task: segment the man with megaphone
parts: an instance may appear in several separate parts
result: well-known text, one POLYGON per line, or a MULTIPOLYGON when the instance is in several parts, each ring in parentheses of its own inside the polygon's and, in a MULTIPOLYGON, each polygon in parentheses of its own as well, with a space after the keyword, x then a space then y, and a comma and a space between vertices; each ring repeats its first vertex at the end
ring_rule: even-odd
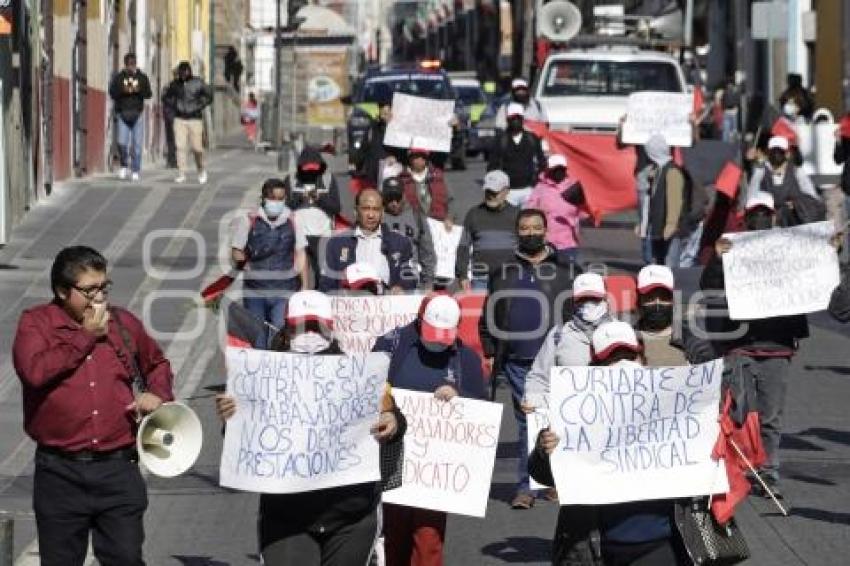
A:
POLYGON ((13 347, 14 364, 23 388, 24 424, 26 432, 36 443, 33 501, 42 566, 72 566, 84 564, 90 533, 95 557, 104 566, 142 566, 143 516, 147 506, 147 490, 139 469, 135 435, 139 418, 173 399, 171 366, 156 343, 146 332, 141 322, 126 310, 109 306, 107 300, 112 284, 107 275, 107 261, 98 251, 82 245, 61 249, 51 268, 52 301, 29 309, 21 315, 13 347), (136 392, 138 381, 144 381, 144 392, 136 392))

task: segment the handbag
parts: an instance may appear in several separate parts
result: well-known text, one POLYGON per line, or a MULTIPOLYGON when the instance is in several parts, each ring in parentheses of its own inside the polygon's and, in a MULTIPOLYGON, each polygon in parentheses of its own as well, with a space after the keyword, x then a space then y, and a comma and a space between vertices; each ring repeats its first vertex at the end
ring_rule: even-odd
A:
POLYGON ((674 504, 674 520, 686 550, 692 561, 699 566, 721 566, 737 564, 749 558, 750 552, 746 541, 733 518, 721 526, 714 518, 709 508, 707 498, 698 498, 690 501, 674 504))

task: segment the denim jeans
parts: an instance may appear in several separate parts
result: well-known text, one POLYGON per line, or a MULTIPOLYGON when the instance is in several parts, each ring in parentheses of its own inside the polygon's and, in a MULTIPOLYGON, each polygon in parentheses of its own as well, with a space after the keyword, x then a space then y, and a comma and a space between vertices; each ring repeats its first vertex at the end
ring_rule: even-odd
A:
POLYGON ((509 360, 504 363, 503 370, 511 389, 514 413, 518 426, 518 473, 517 492, 530 493, 530 481, 528 469, 528 453, 527 420, 526 415, 520 410, 520 404, 524 398, 526 377, 530 369, 531 362, 509 360))
POLYGON ((778 480, 780 463, 779 452, 783 422, 783 417, 790 365, 790 359, 783 357, 767 357, 765 358, 752 358, 755 363, 755 370, 754 374, 757 406, 760 420, 762 441, 767 457, 767 461, 762 467, 763 475, 773 480, 778 480))
MULTIPOLYGON (((243 304, 246 309, 259 320, 265 321, 278 329, 282 329, 284 324, 284 316, 288 299, 284 297, 269 297, 255 296, 253 297, 243 297, 243 304)), ((275 333, 274 329, 268 328, 268 332, 261 336, 254 345, 254 348, 267 349, 275 333)))
POLYGON ((129 125, 123 121, 120 117, 116 118, 118 135, 118 143, 120 150, 120 161, 122 167, 128 167, 128 156, 131 161, 130 168, 132 172, 140 172, 144 139, 144 121, 143 116, 140 116, 133 125, 129 125))

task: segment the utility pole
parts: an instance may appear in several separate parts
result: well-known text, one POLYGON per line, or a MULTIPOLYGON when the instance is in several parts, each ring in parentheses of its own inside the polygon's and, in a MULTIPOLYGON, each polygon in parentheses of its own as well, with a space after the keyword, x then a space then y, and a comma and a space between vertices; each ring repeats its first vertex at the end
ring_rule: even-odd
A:
POLYGON ((274 46, 275 46, 275 88, 274 103, 275 143, 278 153, 277 166, 279 171, 283 171, 284 165, 283 132, 281 105, 282 75, 282 42, 281 31, 282 27, 281 22, 282 0, 276 0, 276 20, 274 46))

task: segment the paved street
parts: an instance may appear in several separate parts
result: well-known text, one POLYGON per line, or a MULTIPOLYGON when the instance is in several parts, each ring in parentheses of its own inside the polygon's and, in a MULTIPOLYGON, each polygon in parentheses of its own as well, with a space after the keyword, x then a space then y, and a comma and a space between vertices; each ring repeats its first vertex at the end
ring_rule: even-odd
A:
MULTIPOLYGON (((115 285, 111 301, 144 316, 149 329, 157 334, 175 369, 177 395, 196 409, 205 426, 204 449, 193 471, 177 479, 148 478, 150 506, 147 516, 146 558, 152 566, 250 565, 259 563, 255 541, 257 496, 217 488, 218 463, 221 447, 220 425, 214 414, 213 395, 223 386, 224 376, 215 315, 195 305, 196 291, 221 272, 222 219, 229 211, 258 202, 260 181, 272 172, 276 158, 236 147, 218 150, 210 161, 210 184, 172 185, 172 171, 148 169, 139 184, 127 184, 102 176, 62 185, 50 198, 30 211, 0 256, 0 509, 15 517, 15 548, 19 565, 38 564, 31 505, 33 444, 22 434, 20 388, 10 360, 11 343, 20 310, 49 298, 49 269, 53 256, 64 244, 83 243, 105 250, 115 285)), ((748 565, 846 565, 850 530, 850 428, 846 403, 850 398, 850 333, 818 315, 810 338, 795 361, 787 412, 787 434, 782 446, 791 516, 785 519, 766 500, 752 500, 740 507, 739 518, 753 555, 748 565)), ((503 388, 499 395, 506 408, 487 519, 449 518, 446 555, 448 565, 546 564, 557 511, 555 504, 540 502, 529 512, 509 509, 515 475, 515 427, 503 388)), ((614 223, 585 231, 586 259, 605 261, 615 269, 635 270, 637 264, 637 242, 625 225, 614 223)), ((457 209, 464 212, 481 197, 482 162, 475 160, 465 172, 448 172, 447 177, 455 192, 457 209)), ((344 190, 345 209, 351 210, 351 196, 344 190)), ((341 157, 333 163, 341 171, 341 157)))

